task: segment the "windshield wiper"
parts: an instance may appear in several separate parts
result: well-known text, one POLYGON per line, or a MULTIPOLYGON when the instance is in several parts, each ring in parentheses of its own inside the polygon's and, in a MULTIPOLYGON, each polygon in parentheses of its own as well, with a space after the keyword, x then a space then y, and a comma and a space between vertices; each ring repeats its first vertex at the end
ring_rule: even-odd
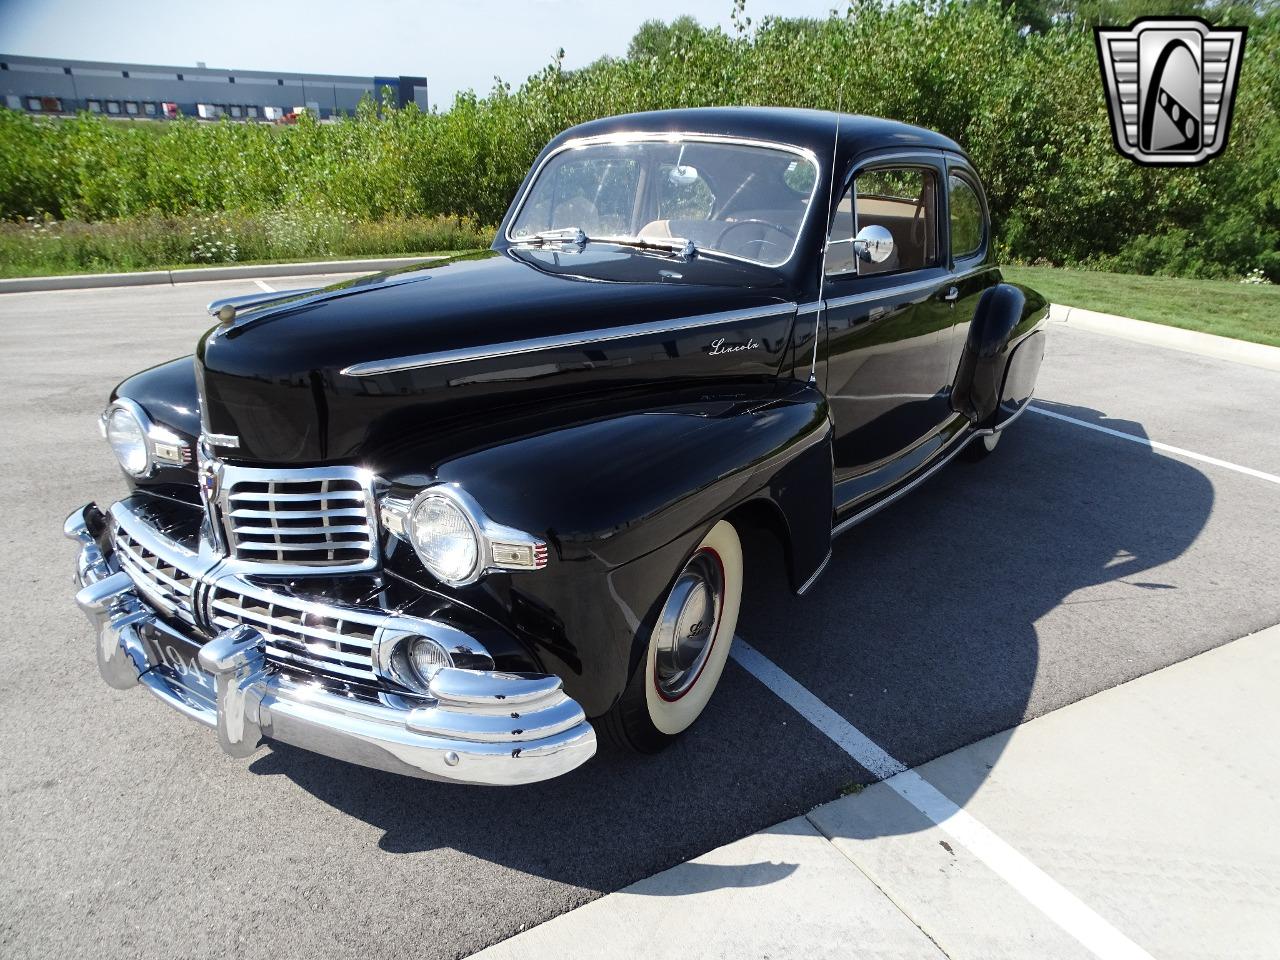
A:
POLYGON ((589 236, 579 227, 568 227, 542 231, 523 237, 518 238, 513 242, 518 245, 547 246, 557 244, 571 244, 582 248, 589 242, 598 242, 644 249, 657 250, 673 254, 687 260, 700 251, 692 240, 685 238, 651 238, 620 236, 589 236))
POLYGON ((534 245, 543 246, 551 244, 562 244, 567 243, 582 247, 591 239, 580 227, 567 227, 538 232, 524 237, 517 238, 514 242, 520 245, 534 245))
POLYGON ((691 258, 700 251, 692 240, 685 238, 652 238, 609 236, 589 238, 595 241, 644 249, 660 250, 674 254, 686 260, 691 258))

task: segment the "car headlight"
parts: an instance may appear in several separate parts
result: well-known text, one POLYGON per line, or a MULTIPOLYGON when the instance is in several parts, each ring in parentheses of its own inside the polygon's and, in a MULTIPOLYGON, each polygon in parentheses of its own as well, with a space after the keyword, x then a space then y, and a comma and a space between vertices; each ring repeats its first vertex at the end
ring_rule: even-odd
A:
POLYGON ((151 464, 144 416, 135 404, 118 400, 109 407, 105 419, 104 428, 105 436, 122 468, 131 475, 137 477, 143 476, 149 472, 151 464))
POLYGON ((454 586, 465 584, 474 580, 481 560, 481 540, 478 532, 466 513, 451 498, 438 494, 429 492, 415 499, 408 518, 407 531, 410 542, 429 571, 440 580, 454 586))
POLYGON ((409 543, 432 575, 450 586, 464 586, 475 582, 487 573, 496 570, 529 571, 545 569, 548 561, 548 545, 540 538, 490 520, 478 503, 455 483, 443 483, 423 489, 411 501, 393 493, 380 498, 382 526, 391 534, 409 543))

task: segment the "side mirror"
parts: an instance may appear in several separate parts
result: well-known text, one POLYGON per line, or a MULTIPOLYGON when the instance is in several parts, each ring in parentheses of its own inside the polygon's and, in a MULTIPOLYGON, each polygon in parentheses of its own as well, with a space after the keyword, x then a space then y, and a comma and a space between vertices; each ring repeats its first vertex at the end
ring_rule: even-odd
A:
POLYGON ((875 224, 864 226, 854 238, 853 245, 856 256, 864 262, 877 263, 882 263, 890 257, 893 251, 894 243, 893 235, 886 227, 875 224))

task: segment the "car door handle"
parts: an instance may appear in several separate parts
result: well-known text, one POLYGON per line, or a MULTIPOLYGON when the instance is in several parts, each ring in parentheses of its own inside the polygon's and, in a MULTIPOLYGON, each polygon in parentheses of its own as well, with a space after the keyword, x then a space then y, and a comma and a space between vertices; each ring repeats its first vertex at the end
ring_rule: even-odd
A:
POLYGON ((953 302, 957 300, 959 296, 959 291, 957 286, 951 286, 942 297, 943 300, 947 302, 953 302))

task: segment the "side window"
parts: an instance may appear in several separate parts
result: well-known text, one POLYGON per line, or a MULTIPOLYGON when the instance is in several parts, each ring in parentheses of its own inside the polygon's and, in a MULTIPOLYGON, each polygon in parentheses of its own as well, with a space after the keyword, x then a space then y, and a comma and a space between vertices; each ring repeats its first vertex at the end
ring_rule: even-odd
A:
POLYGON ((932 170, 913 167, 875 168, 860 174, 838 205, 830 236, 825 270, 828 276, 860 276, 908 272, 938 264, 936 177, 932 170), (873 225, 886 229, 894 240, 889 256, 877 263, 860 255, 854 240, 860 230, 873 225))
POLYGON ((948 179, 950 218, 950 246, 952 259, 962 259, 979 251, 984 241, 984 226, 981 202, 974 186, 965 178, 952 174, 948 179))

